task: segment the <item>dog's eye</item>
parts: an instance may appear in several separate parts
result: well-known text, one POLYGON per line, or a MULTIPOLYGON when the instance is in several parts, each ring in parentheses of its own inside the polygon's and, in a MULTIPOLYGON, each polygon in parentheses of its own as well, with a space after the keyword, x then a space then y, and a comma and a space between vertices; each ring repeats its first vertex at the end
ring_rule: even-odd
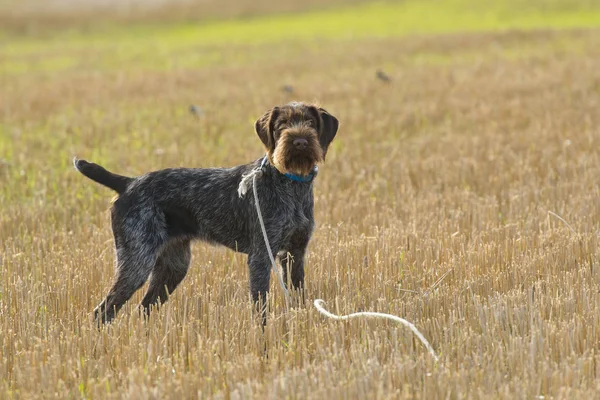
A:
POLYGON ((315 127, 315 124, 313 120, 311 119, 310 119, 305 122, 308 127, 313 128, 315 127))
POLYGON ((277 125, 279 129, 281 129, 287 126, 288 122, 288 121, 284 119, 281 119, 277 121, 277 125))

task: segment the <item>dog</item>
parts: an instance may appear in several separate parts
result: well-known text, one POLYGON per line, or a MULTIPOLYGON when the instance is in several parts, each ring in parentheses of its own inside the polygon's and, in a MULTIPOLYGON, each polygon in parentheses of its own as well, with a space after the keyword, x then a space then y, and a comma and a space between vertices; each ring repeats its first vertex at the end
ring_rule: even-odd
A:
POLYGON ((158 170, 136 177, 127 177, 110 172, 99 165, 75 158, 74 165, 77 170, 90 179, 116 191, 118 195, 111 208, 111 223, 116 253, 116 272, 113 284, 107 295, 94 311, 95 320, 100 324, 110 322, 129 298, 150 278, 150 284, 140 306, 148 316, 152 307, 166 301, 186 275, 191 261, 190 242, 196 239, 223 246, 248 255, 250 295, 263 314, 263 326, 266 322, 265 301, 269 289, 271 263, 261 230, 253 196, 240 197, 238 187, 243 179, 254 170, 261 169, 260 179, 256 180, 257 192, 271 249, 284 269, 284 281, 302 293, 304 286, 304 258, 314 227, 314 210, 313 182, 318 170, 318 164, 324 161, 329 146, 338 131, 339 120, 324 109, 308 103, 293 102, 270 109, 255 122, 255 131, 267 151, 265 157, 244 165, 227 168, 182 168, 158 170))

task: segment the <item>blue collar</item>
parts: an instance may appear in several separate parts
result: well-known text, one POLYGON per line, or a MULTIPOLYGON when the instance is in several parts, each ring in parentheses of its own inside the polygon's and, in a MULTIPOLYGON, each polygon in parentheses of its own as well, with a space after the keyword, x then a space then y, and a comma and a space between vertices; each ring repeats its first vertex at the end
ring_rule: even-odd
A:
POLYGON ((290 174, 292 173, 286 173, 284 174, 285 176, 293 181, 300 182, 311 182, 314 178, 318 172, 318 168, 315 164, 315 166, 309 175, 304 176, 300 175, 290 174))
MULTIPOLYGON (((304 176, 302 175, 298 175, 290 173, 288 173, 282 174, 286 177, 293 181, 298 182, 311 182, 316 176, 318 172, 318 167, 316 164, 313 169, 309 174, 304 176)), ((261 170, 267 163, 268 165, 268 159, 266 155, 262 160, 261 165, 261 170)))

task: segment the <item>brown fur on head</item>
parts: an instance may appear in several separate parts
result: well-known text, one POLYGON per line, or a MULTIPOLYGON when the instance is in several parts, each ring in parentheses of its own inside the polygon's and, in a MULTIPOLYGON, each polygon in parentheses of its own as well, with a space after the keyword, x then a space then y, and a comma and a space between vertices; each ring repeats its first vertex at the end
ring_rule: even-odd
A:
POLYGON ((270 163, 283 173, 291 173, 305 176, 310 174, 316 164, 324 161, 328 146, 336 135, 339 124, 338 120, 325 110, 314 105, 295 102, 281 106, 275 107, 267 112, 255 122, 255 128, 256 132, 266 148, 268 158, 270 163))

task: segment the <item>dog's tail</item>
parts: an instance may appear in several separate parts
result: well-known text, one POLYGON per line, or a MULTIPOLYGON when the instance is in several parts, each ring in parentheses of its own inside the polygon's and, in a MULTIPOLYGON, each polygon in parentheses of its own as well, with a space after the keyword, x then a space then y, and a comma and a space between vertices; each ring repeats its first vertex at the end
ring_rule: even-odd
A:
POLYGON ((91 163, 84 160, 80 160, 75 157, 73 161, 75 168, 84 175, 94 181, 112 189, 121 195, 127 188, 133 180, 133 178, 128 177, 112 173, 101 166, 94 163, 91 163))

